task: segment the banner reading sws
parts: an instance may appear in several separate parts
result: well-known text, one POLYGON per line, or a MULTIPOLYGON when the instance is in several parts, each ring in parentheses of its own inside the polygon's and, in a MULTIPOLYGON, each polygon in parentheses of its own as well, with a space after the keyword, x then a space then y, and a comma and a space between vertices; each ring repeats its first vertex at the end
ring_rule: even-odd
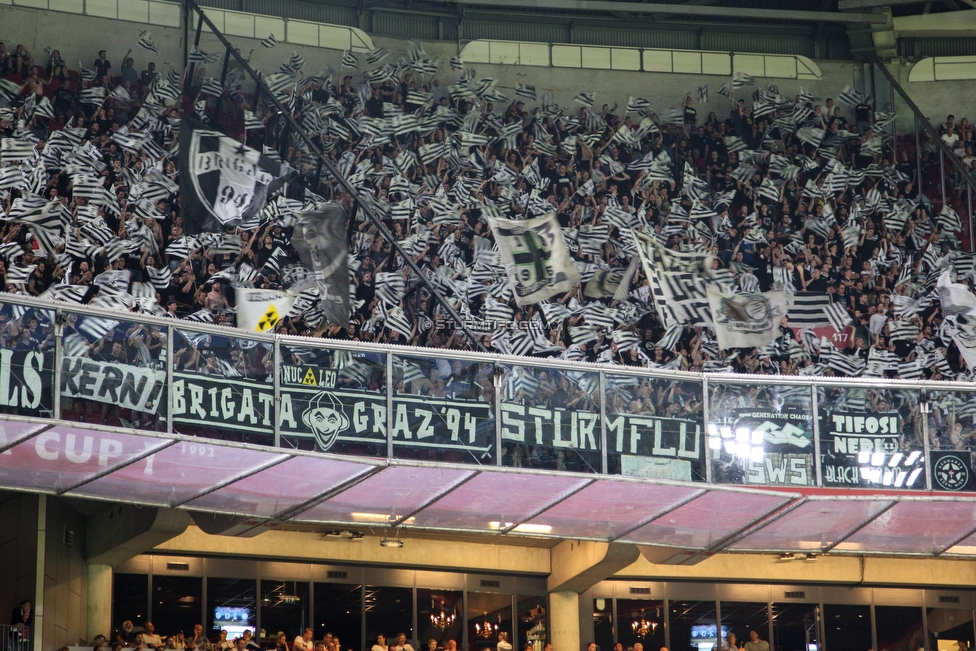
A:
POLYGON ((749 432, 749 440, 742 443, 763 449, 761 456, 745 458, 729 454, 723 447, 716 472, 719 483, 737 483, 755 485, 814 486, 816 482, 815 470, 812 415, 805 410, 785 407, 780 411, 762 408, 734 409, 723 423, 715 423, 730 428, 733 434, 743 431, 749 432), (761 433, 761 437, 753 437, 756 432, 761 433))

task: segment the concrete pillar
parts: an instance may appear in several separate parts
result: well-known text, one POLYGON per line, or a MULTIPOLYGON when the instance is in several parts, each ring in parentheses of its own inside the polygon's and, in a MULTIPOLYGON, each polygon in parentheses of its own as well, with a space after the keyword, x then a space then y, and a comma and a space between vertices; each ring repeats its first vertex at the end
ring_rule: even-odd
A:
POLYGON ((550 637, 555 651, 581 651, 580 622, 580 594, 574 591, 558 591, 549 593, 549 617, 550 637))
POLYGON ((45 608, 45 589, 47 526, 47 495, 38 495, 35 582, 34 600, 32 607, 32 628, 30 632, 33 651, 43 651, 44 612, 45 608))
POLYGON ((90 639, 100 634, 111 637, 112 618, 113 566, 101 564, 88 564, 88 597, 87 624, 88 638, 90 639))

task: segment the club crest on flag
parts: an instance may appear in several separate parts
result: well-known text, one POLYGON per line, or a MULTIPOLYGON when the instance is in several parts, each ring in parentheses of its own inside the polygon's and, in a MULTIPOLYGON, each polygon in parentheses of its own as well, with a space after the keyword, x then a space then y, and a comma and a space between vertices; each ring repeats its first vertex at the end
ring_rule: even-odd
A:
POLYGON ((773 307, 768 299, 761 294, 753 294, 740 297, 724 297, 720 299, 717 314, 713 315, 718 322, 733 332, 753 333, 768 330, 774 317, 781 316, 773 307))

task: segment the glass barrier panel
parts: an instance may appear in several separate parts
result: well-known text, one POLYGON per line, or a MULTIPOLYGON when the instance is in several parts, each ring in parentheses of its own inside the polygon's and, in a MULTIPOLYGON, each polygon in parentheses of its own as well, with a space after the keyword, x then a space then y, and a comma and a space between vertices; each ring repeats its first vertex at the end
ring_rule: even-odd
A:
POLYGON ((722 624, 726 645, 731 649, 733 636, 736 640, 736 644, 744 644, 750 642, 751 631, 755 630, 761 639, 765 640, 768 636, 769 625, 768 608, 766 602, 737 602, 721 601, 720 606, 722 624))
POLYGON ((274 445, 274 426, 273 347, 271 343, 233 336, 235 331, 228 329, 228 335, 212 335, 178 327, 174 332, 173 388, 172 393, 174 431, 184 434, 262 445, 274 445))
POLYGON ((156 574, 153 578, 153 590, 152 621, 157 630, 166 633, 177 631, 190 632, 191 638, 194 625, 200 621, 199 605, 203 597, 203 581, 202 577, 170 576, 156 574))
POLYGON ((596 642, 598 651, 608 651, 613 648, 617 637, 615 633, 615 624, 613 612, 613 598, 593 598, 593 611, 594 641, 596 642))
MULTIPOLYGON (((623 644, 625 649, 632 648, 635 644, 640 643, 648 650, 659 649, 665 645, 665 630, 664 621, 665 609, 663 600, 617 599, 617 640, 623 644)), ((614 647, 611 645, 600 651, 609 651, 614 647)))
POLYGON ((716 618, 716 601, 669 601, 669 630, 671 649, 689 651, 714 648, 719 644, 719 640, 725 638, 726 630, 719 630, 716 618))
POLYGON ((502 465, 508 466, 599 473, 602 467, 599 391, 599 374, 594 372, 571 371, 523 366, 504 366, 501 390, 502 465))
POLYGON ((447 641, 454 640, 461 649, 464 626, 462 619, 463 609, 463 591, 455 590, 417 588, 417 624, 418 628, 417 641, 419 645, 416 649, 427 650, 429 640, 435 640, 438 648, 448 648, 447 641))
MULTIPOLYGON (((392 643, 396 640, 397 634, 401 632, 406 634, 408 639, 413 639, 413 593, 412 588, 365 586, 365 610, 366 646, 378 645, 384 648, 388 647, 387 638, 392 643)), ((462 628, 459 620, 457 626, 462 628)))
POLYGON ((128 321, 70 313, 67 317, 62 333, 60 367, 61 417, 67 420, 165 432, 168 388, 166 384, 167 334, 165 328, 128 321))
POLYGON ((940 491, 976 491, 976 470, 973 453, 976 448, 976 392, 956 391, 929 391, 926 421, 932 489, 940 491))
POLYGON ((218 638, 222 629, 227 631, 229 640, 241 637, 246 629, 254 634, 257 617, 257 592, 255 579, 237 578, 218 578, 210 577, 207 581, 207 608, 205 613, 210 627, 204 629, 204 634, 209 638, 218 638))
POLYGON ((707 428, 707 447, 712 466, 712 478, 715 483, 755 485, 773 485, 799 487, 816 485, 813 437, 813 419, 810 387, 801 386, 721 383, 709 381, 709 422, 707 428))
POLYGON ((493 648, 497 651, 506 651, 506 645, 512 646, 512 623, 513 601, 512 594, 467 592, 467 629, 468 651, 480 651, 493 648))
POLYGON ((518 595, 516 599, 516 613, 517 619, 516 623, 518 630, 517 641, 512 644, 517 649, 525 650, 527 646, 531 645, 533 651, 543 651, 547 637, 546 596, 518 595))
POLYGON ((965 642, 968 648, 972 648, 975 643, 973 609, 926 608, 926 625, 930 638, 929 648, 933 650, 950 649, 963 649, 961 642, 965 642))
POLYGON ((280 372, 281 400, 281 446, 332 453, 376 457, 387 457, 386 353, 356 352, 314 347, 300 347, 282 343, 280 372))
POLYGON ((925 489, 925 466, 921 417, 918 407, 920 392, 916 390, 875 389, 852 387, 818 387, 819 429, 822 472, 824 487, 884 487, 900 489, 925 489))
POLYGON ((357 584, 325 583, 315 582, 314 590, 315 639, 325 639, 332 634, 336 649, 344 649, 355 648, 361 644, 362 632, 362 609, 363 605, 362 586, 357 584))
POLYGON ((9 304, 0 306, 0 387, 5 387, 0 393, 0 413, 48 418, 53 416, 53 371, 55 364, 54 311, 9 304))
POLYGON ((705 481, 702 388, 700 382, 649 378, 632 375, 621 375, 606 373, 605 380, 608 473, 648 478, 688 481, 705 481))
POLYGON ((922 608, 918 606, 887 606, 875 605, 875 627, 878 649, 904 649, 908 651, 922 651, 924 647, 924 630, 922 608))
MULTIPOLYGON (((262 578, 260 583, 261 595, 261 629, 266 634, 257 642, 267 649, 279 646, 278 631, 296 632, 304 632, 305 628, 310 626, 309 613, 309 582, 275 580, 262 578)), ((286 635, 285 642, 290 642, 286 635)))
POLYGON ((771 646, 780 651, 808 651, 812 649, 820 649, 820 608, 818 604, 812 603, 783 603, 773 602, 772 607, 773 629, 773 642, 771 646))
POLYGON ((824 604, 824 638, 825 648, 831 651, 858 651, 872 648, 872 628, 870 606, 824 604))
POLYGON ((436 462, 470 463, 494 466, 496 457, 493 378, 494 364, 429 357, 393 356, 394 397, 392 433, 395 457, 436 462))

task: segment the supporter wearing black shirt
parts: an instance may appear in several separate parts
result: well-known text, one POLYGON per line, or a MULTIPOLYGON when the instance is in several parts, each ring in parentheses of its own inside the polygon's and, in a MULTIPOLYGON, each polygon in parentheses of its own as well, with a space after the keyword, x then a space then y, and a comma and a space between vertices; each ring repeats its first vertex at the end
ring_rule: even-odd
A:
POLYGON ((106 50, 101 50, 98 54, 98 58, 94 62, 94 68, 96 75, 94 80, 96 85, 100 83, 109 73, 112 67, 111 62, 106 57, 106 50))
POLYGON ((372 90, 372 95, 366 102, 365 109, 365 113, 368 117, 377 118, 381 118, 384 116, 383 109, 383 103, 384 101, 381 94, 381 89, 375 86, 372 90))
POLYGON ((858 133, 863 134, 871 125, 872 107, 865 101, 863 101, 857 105, 854 110, 858 133))
POLYGON ((74 114, 75 94, 72 88, 72 81, 69 79, 64 81, 54 94, 54 99, 53 106, 55 117, 60 121, 64 120, 74 114))

